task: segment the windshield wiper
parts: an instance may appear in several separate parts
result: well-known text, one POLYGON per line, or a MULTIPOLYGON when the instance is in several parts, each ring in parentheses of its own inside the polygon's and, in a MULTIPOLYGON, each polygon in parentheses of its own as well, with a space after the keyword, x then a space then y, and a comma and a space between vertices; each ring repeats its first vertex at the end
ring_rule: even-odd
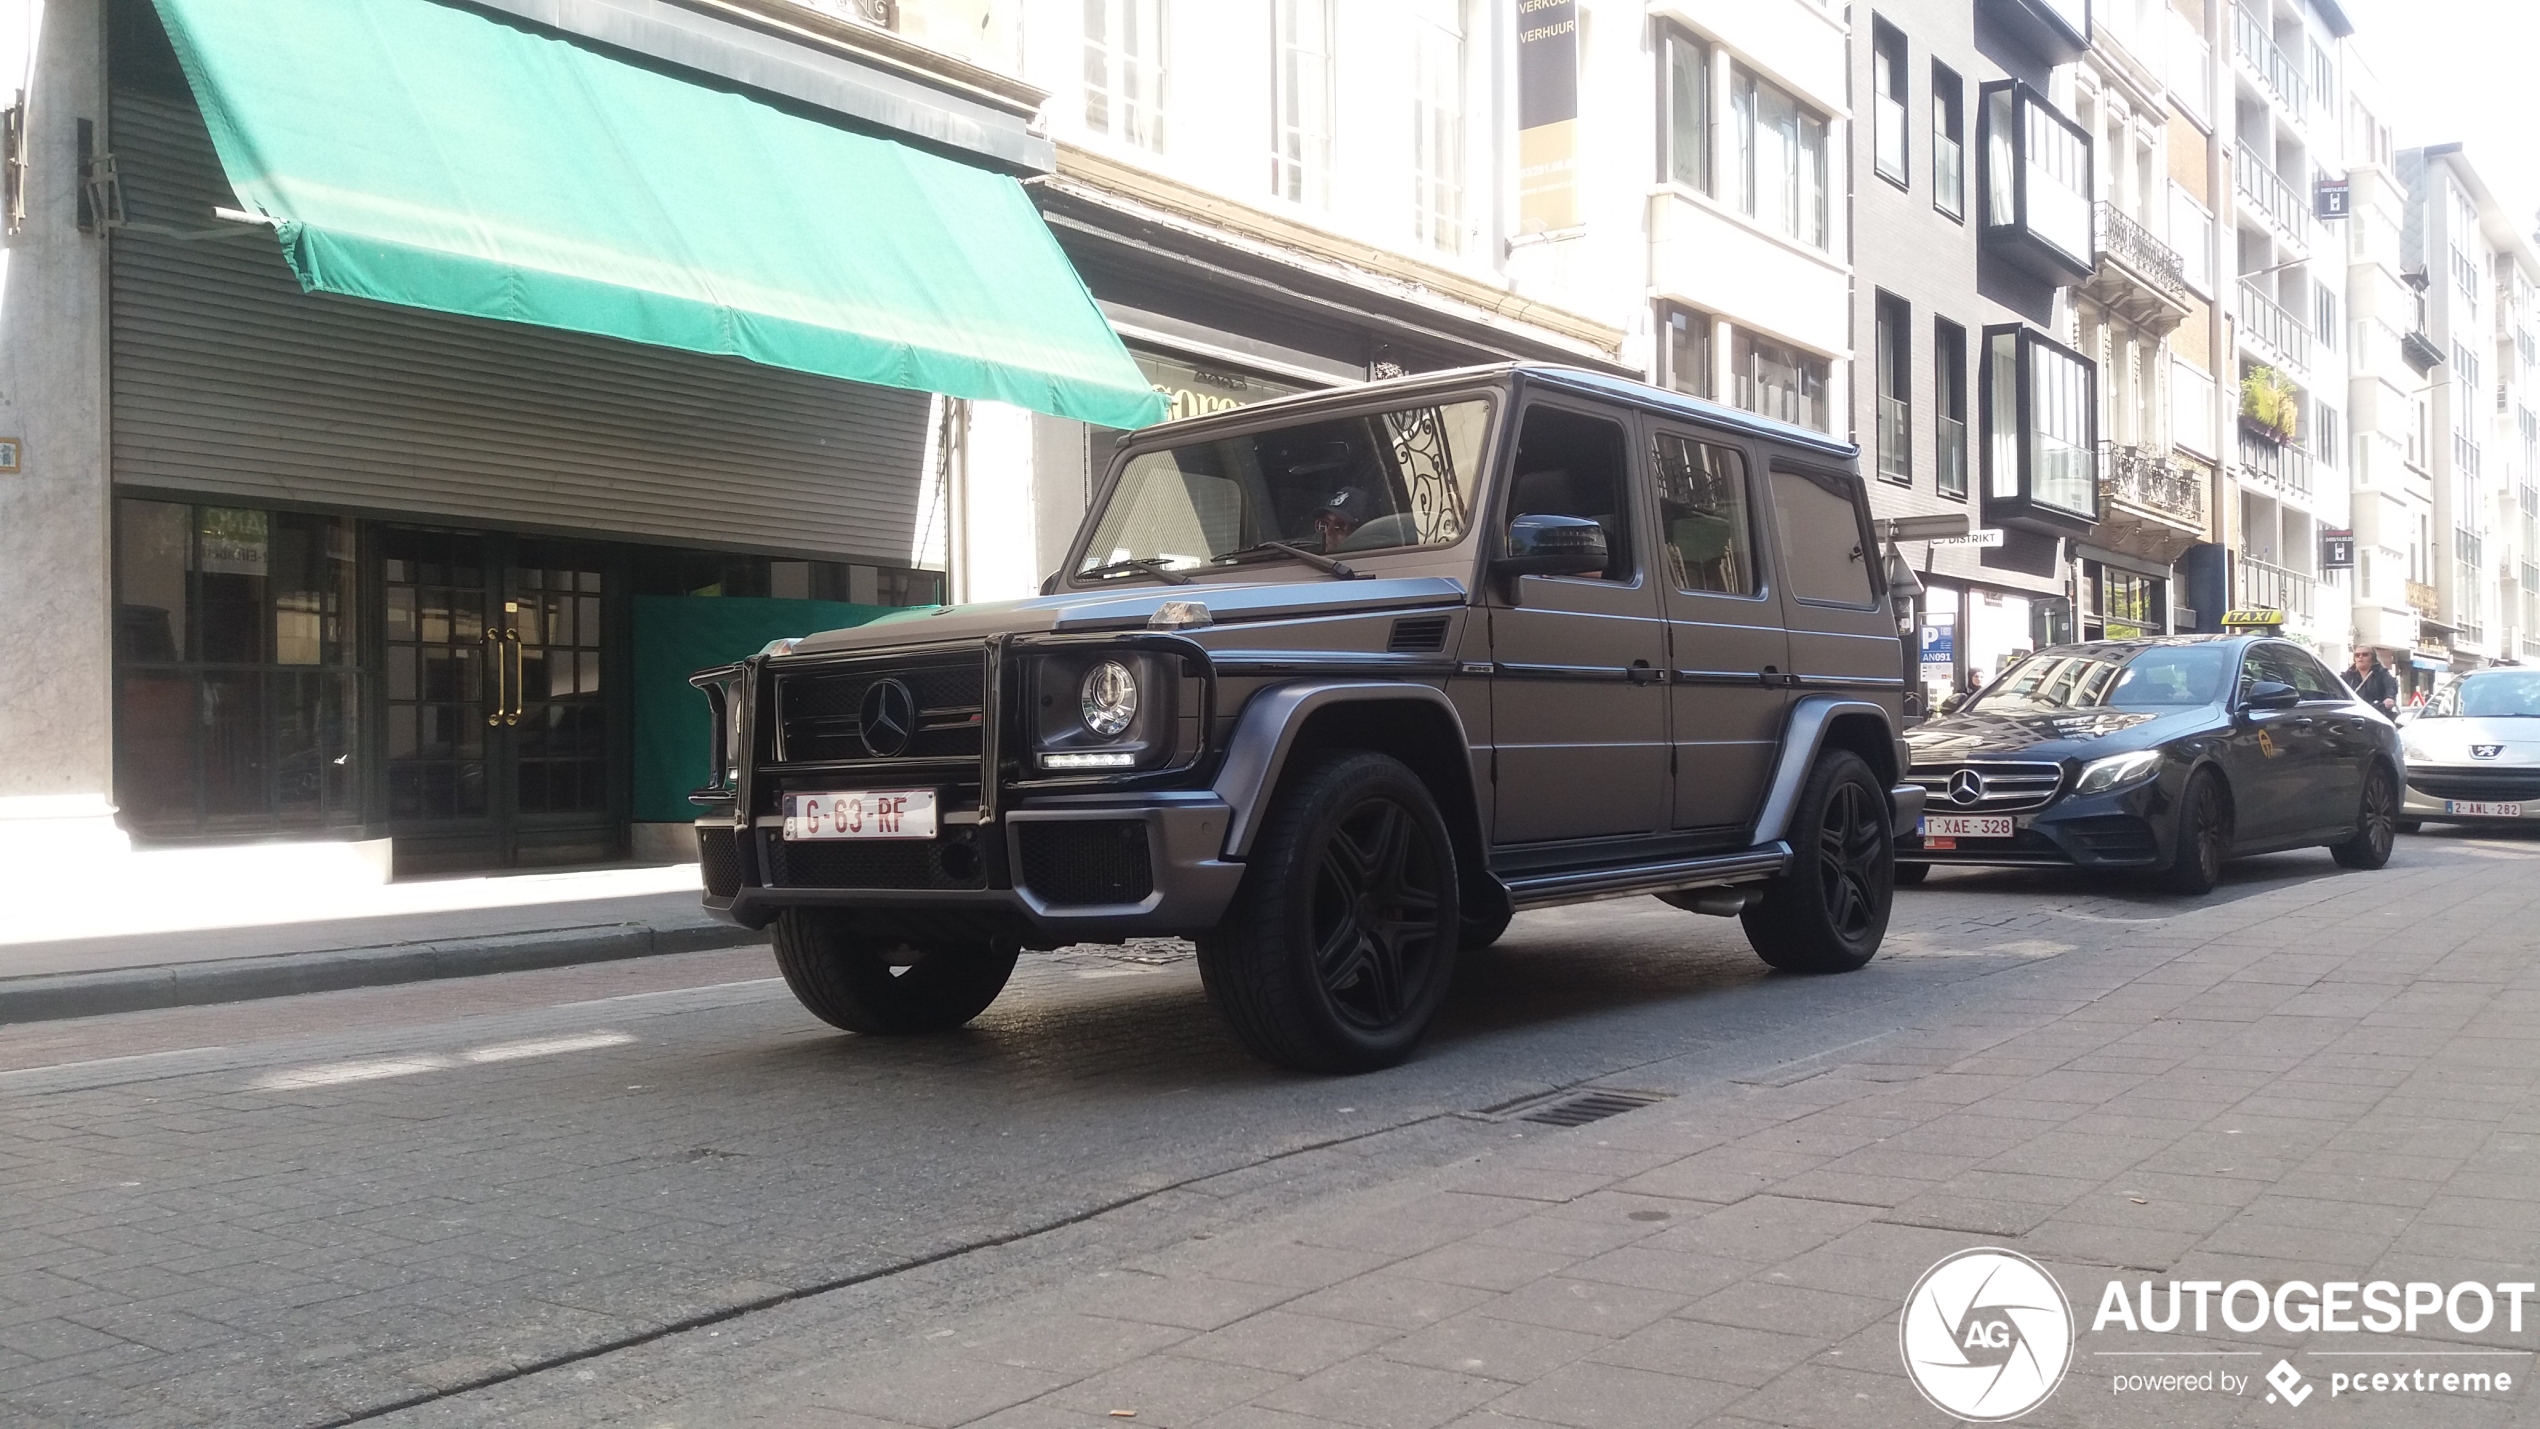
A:
POLYGON ((1169 566, 1169 557, 1128 558, 1077 572, 1078 578, 1101 578, 1113 575, 1132 573, 1153 575, 1175 585, 1186 585, 1193 582, 1190 576, 1169 566))
POLYGON ((1235 562, 1243 557, 1266 552, 1284 554, 1341 579, 1364 578, 1353 567, 1331 557, 1284 542, 1272 540, 1261 542, 1213 557, 1212 564, 1235 562))

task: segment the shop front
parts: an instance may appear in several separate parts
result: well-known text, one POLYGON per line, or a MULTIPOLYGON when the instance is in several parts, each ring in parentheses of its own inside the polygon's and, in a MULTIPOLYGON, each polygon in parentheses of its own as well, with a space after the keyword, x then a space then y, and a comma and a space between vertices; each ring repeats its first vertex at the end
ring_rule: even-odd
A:
MULTIPOLYGON (((1130 361, 1022 192, 1011 160, 903 146, 692 74, 436 0, 115 0, 109 8, 111 523, 112 794, 123 830, 146 842, 392 838, 400 870, 554 864, 677 851, 703 711, 684 675, 763 643, 946 598, 942 571, 926 569, 932 393, 1012 402, 1122 430, 1164 414, 1151 377, 1130 361), (653 154, 570 149, 577 134, 664 138, 653 154), (434 83, 391 85, 362 69, 428 55, 434 83), (293 67, 295 48, 325 53, 329 69, 293 67), (451 172, 435 148, 479 156, 451 172)), ((681 62, 708 63, 715 34, 691 29, 681 62)), ((853 75, 852 56, 810 50, 794 59, 853 75)))

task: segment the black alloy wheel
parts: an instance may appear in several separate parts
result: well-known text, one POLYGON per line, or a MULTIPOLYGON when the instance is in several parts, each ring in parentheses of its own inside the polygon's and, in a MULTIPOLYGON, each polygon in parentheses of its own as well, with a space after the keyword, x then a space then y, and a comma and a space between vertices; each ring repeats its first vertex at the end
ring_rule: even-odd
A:
POLYGON ((2230 845, 2232 825, 2230 804, 2219 778, 2205 769, 2192 775, 2180 803, 2177 827, 2170 864, 2159 873, 2159 883, 2169 891, 2191 895, 2207 894, 2219 883, 2230 845))
POLYGON ((921 949, 861 932, 851 912, 832 909, 793 908, 780 913, 771 930, 777 964, 788 985, 806 1009, 835 1027, 866 1035, 899 1035, 946 1031, 970 1022, 1000 994, 1017 962, 1017 947, 957 946, 921 949))
POLYGON ((1244 1045, 1271 1063, 1308 1072, 1357 1072, 1393 1065, 1409 1053, 1436 1014, 1450 980, 1462 922, 1454 854, 1447 827, 1424 785, 1407 767, 1382 754, 1339 752, 1315 762, 1284 781, 1235 900, 1218 927, 1198 940, 1200 968, 1207 991, 1244 1045))
POLYGON ((1766 885, 1763 898, 1740 915, 1752 945, 1765 963, 1789 972, 1851 971, 1869 962, 1882 941, 1891 910, 1896 870, 1890 809, 1885 790, 1860 756, 1838 749, 1820 757, 1804 789, 1792 822, 1793 864, 1787 872, 1766 885))
POLYGON ((2392 855, 2399 826, 2400 799, 2395 781, 2386 768, 2376 765, 2369 770, 2363 788, 2355 833, 2347 841, 2330 846, 2337 864, 2351 869, 2368 870, 2384 867, 2392 855))

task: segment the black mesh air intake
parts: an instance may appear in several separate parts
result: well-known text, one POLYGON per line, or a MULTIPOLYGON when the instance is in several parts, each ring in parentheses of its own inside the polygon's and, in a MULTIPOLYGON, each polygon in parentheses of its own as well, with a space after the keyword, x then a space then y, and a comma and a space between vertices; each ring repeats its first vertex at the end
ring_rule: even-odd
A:
POLYGON ((702 879, 707 892, 715 898, 729 898, 738 892, 743 880, 740 852, 734 831, 727 828, 699 828, 698 834, 702 879))
POLYGON ((1029 822, 1018 825, 1023 884, 1051 905, 1105 905, 1138 903, 1154 890, 1147 826, 1138 820, 1095 820, 1057 822, 1029 822))

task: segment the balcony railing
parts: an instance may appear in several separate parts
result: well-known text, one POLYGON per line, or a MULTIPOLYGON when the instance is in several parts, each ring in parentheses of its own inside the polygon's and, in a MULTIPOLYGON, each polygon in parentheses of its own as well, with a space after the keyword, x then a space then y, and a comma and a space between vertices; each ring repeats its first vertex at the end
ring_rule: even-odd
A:
POLYGON ((1967 424, 1962 420, 1944 416, 1936 418, 1936 490, 1942 494, 1964 498, 1968 493, 1968 441, 1967 424))
POLYGON ((2275 442, 2243 429, 2238 440, 2242 468, 2250 475, 2271 481, 2289 493, 2306 498, 2311 495, 2312 487, 2309 458, 2299 447, 2275 442))
POLYGON ((1907 404, 1899 399, 1882 395, 1878 399, 1877 424, 1877 457, 1879 474, 1886 479, 1911 483, 1910 418, 1907 404))
POLYGON ((2306 213, 2300 193, 2250 148, 2241 147, 2235 153, 2235 181, 2239 193, 2259 207, 2286 236, 2297 241, 2307 240, 2306 213))
POLYGON ((2278 610, 2307 617, 2313 614, 2315 583, 2312 577, 2288 570, 2244 554, 2239 559, 2239 592, 2235 603, 2245 607, 2252 606, 2278 610))
POLYGON ((2235 45, 2263 83, 2297 120, 2303 118, 2306 107, 2307 89, 2302 71, 2273 41, 2264 19, 2235 4, 2235 45))
POLYGON ((2240 314, 2244 328, 2258 341, 2292 367, 2306 370, 2310 362, 2310 333, 2296 316, 2259 291, 2255 285, 2244 279, 2240 283, 2241 303, 2240 314))
POLYGON ((2202 527, 2205 520, 2204 485, 2198 473, 2155 450, 2107 443, 2103 448, 2102 478, 2104 495, 2190 526, 2202 527))
POLYGON ((2141 224, 2107 201, 2099 201, 2095 207, 2097 246, 2103 258, 2113 257, 2166 294, 2183 301, 2187 294, 2182 257, 2141 224))

